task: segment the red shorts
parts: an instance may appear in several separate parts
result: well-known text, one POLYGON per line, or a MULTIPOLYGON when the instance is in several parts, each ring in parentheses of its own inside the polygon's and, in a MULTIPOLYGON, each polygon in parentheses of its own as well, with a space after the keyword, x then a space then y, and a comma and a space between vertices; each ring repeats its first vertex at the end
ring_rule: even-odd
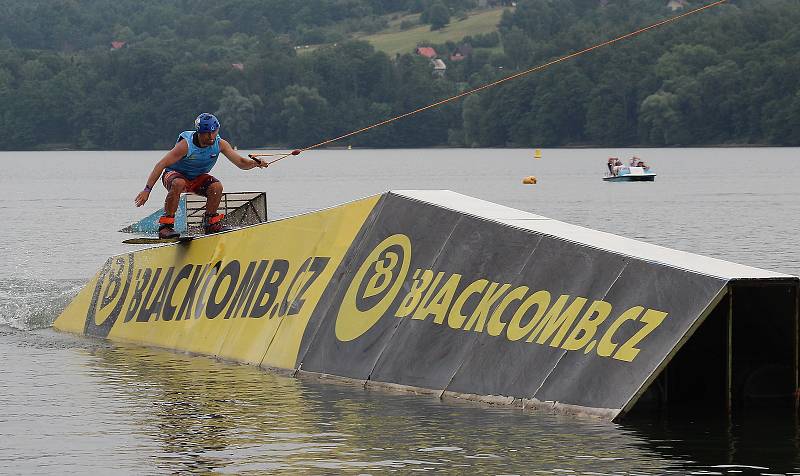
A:
POLYGON ((209 174, 203 174, 192 180, 187 179, 184 175, 176 171, 167 171, 162 176, 162 182, 166 189, 169 190, 173 181, 178 178, 185 180, 187 184, 184 191, 207 197, 207 190, 210 185, 219 181, 218 179, 209 174))

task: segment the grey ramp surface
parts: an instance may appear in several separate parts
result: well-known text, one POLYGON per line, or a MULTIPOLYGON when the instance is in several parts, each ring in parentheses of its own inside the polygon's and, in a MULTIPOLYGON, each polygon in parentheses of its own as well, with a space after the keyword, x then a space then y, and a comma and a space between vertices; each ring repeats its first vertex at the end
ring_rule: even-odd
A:
MULTIPOLYGON (((428 267, 432 264, 450 232, 454 228, 460 217, 447 210, 434 207, 420 207, 387 194, 367 230, 357 238, 349 252, 343 263, 354 263, 347 269, 341 269, 335 274, 343 276, 341 286, 327 289, 310 319, 309 326, 319 326, 310 344, 301 344, 301 349, 308 349, 299 355, 304 370, 330 374, 364 380, 368 379, 384 348, 392 338, 401 320, 392 317, 394 307, 363 335, 353 341, 343 342, 336 339, 335 328, 339 306, 357 268, 377 245, 388 236, 401 233, 418 238, 411 255, 411 270, 418 266, 428 267), (442 233, 430 233, 430 223, 434 223, 442 233)), ((398 301, 405 293, 402 289, 398 296, 398 301)), ((380 300, 383 296, 374 296, 372 300, 380 300)), ((307 331, 304 340, 310 339, 307 331)), ((368 306, 370 301, 363 303, 368 306)))
MULTIPOLYGON (((516 342, 482 336, 479 349, 474 352, 454 377, 447 390, 461 393, 494 394, 530 398, 534 396, 550 372, 567 351, 541 344, 529 343, 524 339, 516 342)), ((602 299, 615 281, 626 263, 626 259, 609 253, 601 253, 586 247, 575 247, 549 237, 543 237, 518 276, 514 279, 514 286, 523 285, 533 289, 558 289, 560 293, 596 299, 602 299)), ((518 301, 503 314, 508 316, 514 313, 520 305, 518 301)))
POLYGON ((389 193, 437 206, 504 224, 601 249, 695 272, 728 279, 753 279, 796 278, 792 276, 691 253, 677 250, 571 224, 446 190, 403 190, 389 193))
MULTIPOLYGON (((431 324, 435 316, 419 313, 418 315, 402 319, 390 344, 385 348, 371 377, 373 380, 444 390, 464 361, 474 350, 476 343, 481 337, 480 333, 452 329, 446 321, 441 325, 431 324)), ((504 227, 487 226, 485 221, 462 215, 452 232, 445 235, 445 230, 432 232, 442 234, 446 240, 434 262, 422 267, 449 271, 440 282, 439 289, 453 273, 461 274, 461 289, 471 282, 484 277, 500 283, 510 283, 519 272, 538 242, 538 238, 526 233, 504 227)), ((479 304, 480 299, 474 298, 464 304, 462 313, 468 317, 479 304)), ((432 292, 427 301, 435 300, 436 293, 432 292)))
MULTIPOLYGON (((792 277, 605 234, 446 191, 391 192, 384 195, 336 273, 338 281, 327 289, 311 318, 298 361, 301 370, 461 394, 501 396, 557 403, 613 418, 630 407, 653 377, 659 372, 716 304, 730 280, 779 280, 792 277), (461 275, 454 294, 459 297, 469 284, 483 279, 504 290, 488 309, 483 310, 482 325, 509 293, 550 293, 544 320, 551 330, 541 339, 535 337, 514 341, 505 334, 489 335, 488 328, 451 328, 448 313, 437 321, 425 312, 397 318, 401 303, 412 288, 415 270, 427 270, 443 278, 424 296, 431 302, 451 276, 461 275), (336 338, 335 329, 342 300, 358 269, 376 246, 389 236, 405 235, 411 244, 409 270, 398 293, 381 317, 362 334, 344 343, 336 338), (574 342, 586 336, 579 327, 596 315, 589 312, 593 305, 610 310, 578 348, 574 342), (558 299, 565 299, 566 306, 549 314, 558 299), (622 244, 619 250, 612 248, 611 243, 622 244), (567 312, 574 303, 578 312, 567 312), (566 349, 568 335, 573 347, 566 349)), ((499 318, 505 326, 524 298, 509 301, 499 318)), ((478 293, 465 301, 461 313, 468 317, 486 295, 478 293)), ((383 296, 365 298, 358 304, 368 310, 383 296)), ((531 319, 537 307, 532 307, 522 319, 531 319)))

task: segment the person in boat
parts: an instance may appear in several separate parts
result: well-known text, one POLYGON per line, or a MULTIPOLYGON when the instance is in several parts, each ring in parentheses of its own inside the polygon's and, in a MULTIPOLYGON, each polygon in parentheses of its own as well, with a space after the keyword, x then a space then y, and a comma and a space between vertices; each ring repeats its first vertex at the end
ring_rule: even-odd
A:
POLYGON ((643 160, 638 157, 634 156, 630 159, 630 166, 633 167, 643 167, 643 168, 647 167, 643 160))
POLYGON ((206 234, 219 232, 227 229, 220 223, 224 215, 217 213, 223 190, 223 184, 209 173, 215 164, 220 152, 239 168, 245 170, 265 167, 269 164, 254 157, 244 158, 228 142, 219 136, 220 122, 212 113, 202 113, 195 119, 194 130, 185 131, 179 134, 176 144, 154 167, 147 179, 145 187, 135 198, 134 203, 138 208, 146 203, 153 188, 159 177, 168 192, 165 200, 164 213, 159 220, 159 239, 177 238, 180 234, 174 230, 175 216, 179 203, 181 193, 190 192, 206 197, 206 211, 203 218, 203 229, 206 234))
POLYGON ((608 167, 610 175, 614 176, 618 175, 619 170, 622 165, 622 161, 616 157, 612 157, 608 159, 608 167))
POLYGON ((610 157, 607 164, 609 171, 610 175, 617 175, 619 169, 618 167, 622 165, 621 161, 616 157, 610 157))
POLYGON ((631 160, 631 166, 634 166, 643 168, 645 172, 646 171, 649 170, 649 166, 641 159, 637 157, 634 156, 631 160))

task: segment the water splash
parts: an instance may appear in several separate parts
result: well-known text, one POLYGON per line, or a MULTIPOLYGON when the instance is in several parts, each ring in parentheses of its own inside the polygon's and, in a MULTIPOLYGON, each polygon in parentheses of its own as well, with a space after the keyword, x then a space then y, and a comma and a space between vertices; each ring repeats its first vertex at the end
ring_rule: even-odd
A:
POLYGON ((40 280, 7 278, 0 280, 0 325, 6 325, 19 330, 32 330, 50 327, 61 312, 77 294, 83 285, 84 281, 74 280, 40 280))

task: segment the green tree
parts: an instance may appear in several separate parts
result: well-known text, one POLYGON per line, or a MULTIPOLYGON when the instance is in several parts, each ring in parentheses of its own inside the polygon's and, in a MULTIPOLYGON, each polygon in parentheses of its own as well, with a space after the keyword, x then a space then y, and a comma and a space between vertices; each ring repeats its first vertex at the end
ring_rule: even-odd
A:
POLYGON ((789 101, 774 101, 766 105, 765 110, 765 126, 767 139, 772 143, 777 143, 795 146, 800 145, 800 88, 789 101))
POLYGON ((503 49, 506 55, 510 60, 513 67, 519 69, 523 69, 530 65, 534 50, 533 45, 529 38, 518 28, 514 27, 503 36, 503 49))
POLYGON ((688 138, 683 122, 683 118, 678 108, 679 101, 677 95, 667 92, 661 91, 647 97, 642 103, 640 115, 643 134, 648 143, 655 145, 674 145, 685 144, 688 138))
POLYGON ((428 8, 427 18, 431 26, 430 28, 432 31, 444 28, 450 21, 450 12, 447 6, 440 1, 436 1, 428 8))
POLYGON ((661 56, 658 61, 655 67, 655 71, 658 76, 665 80, 673 79, 677 77, 695 75, 702 71, 706 67, 720 63, 720 55, 713 48, 703 45, 693 45, 681 44, 675 46, 661 56))
POLYGON ((283 93, 282 109, 280 112, 280 116, 286 128, 285 136, 292 147, 304 147, 316 143, 324 138, 330 110, 328 103, 315 88, 292 85, 287 87, 283 93))
POLYGON ((464 101, 462 110, 463 132, 463 141, 465 146, 472 147, 479 147, 482 143, 482 128, 483 106, 481 103, 481 98, 475 95, 470 95, 464 101))
POLYGON ((217 113, 222 124, 224 125, 227 132, 226 136, 230 138, 234 144, 255 144, 253 137, 253 127, 256 121, 257 115, 262 113, 263 102, 258 95, 243 96, 236 87, 228 86, 223 89, 217 113))

